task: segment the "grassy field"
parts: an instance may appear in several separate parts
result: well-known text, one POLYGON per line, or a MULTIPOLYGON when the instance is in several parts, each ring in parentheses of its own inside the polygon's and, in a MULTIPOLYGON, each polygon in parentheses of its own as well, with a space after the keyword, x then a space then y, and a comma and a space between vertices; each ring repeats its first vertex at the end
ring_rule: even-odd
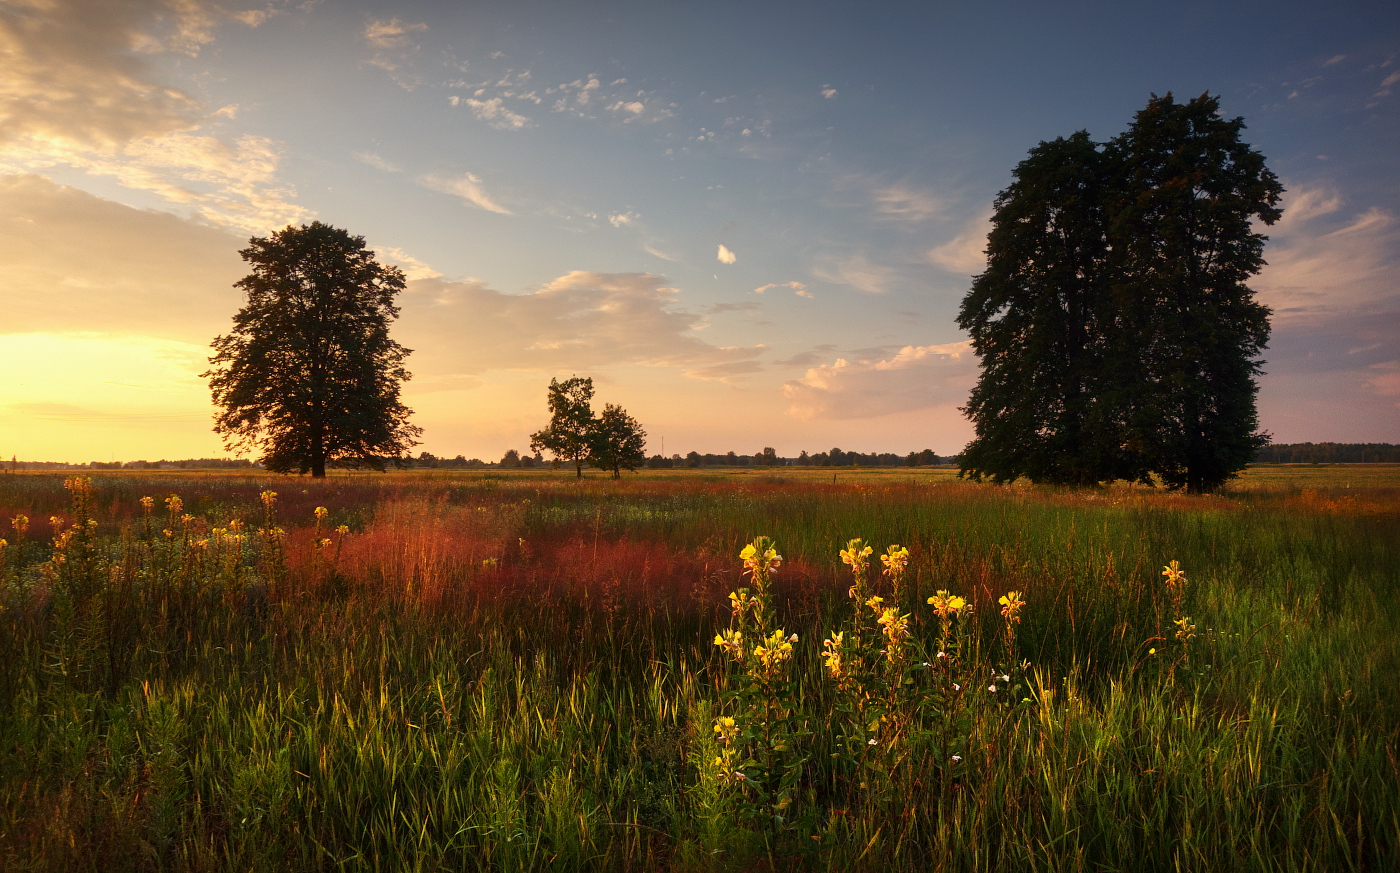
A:
POLYGON ((651 472, 619 481, 531 471, 334 475, 324 482, 235 474, 105 473, 85 482, 37 472, 0 479, 0 870, 11 870, 1281 870, 1398 870, 1400 859, 1400 466, 1253 467, 1224 494, 1197 497, 1126 487, 1087 491, 973 485, 934 470, 708 470, 651 472), (762 541, 744 566, 742 548, 770 536, 782 562, 774 569, 762 541))

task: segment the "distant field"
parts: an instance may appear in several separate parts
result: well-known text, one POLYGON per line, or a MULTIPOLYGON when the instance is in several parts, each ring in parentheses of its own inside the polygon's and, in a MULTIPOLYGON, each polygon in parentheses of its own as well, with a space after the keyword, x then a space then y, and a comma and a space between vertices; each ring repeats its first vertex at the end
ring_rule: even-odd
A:
POLYGON ((45 472, 0 477, 0 870, 749 869, 936 870, 1399 870, 1400 854, 1400 465, 1259 466, 1218 495, 1195 497, 1124 486, 1088 492, 959 482, 953 468, 716 468, 646 472, 614 482, 595 472, 494 470, 335 474, 323 481, 228 472, 98 472, 89 485, 45 472), (730 593, 748 586, 739 550, 764 534, 782 555, 765 612, 732 613, 730 593), (857 536, 874 546, 863 583, 837 553, 857 536), (910 549, 902 581, 883 575, 881 557, 893 543, 910 549), (1175 560, 1186 577, 1174 590, 1162 569, 1175 560))

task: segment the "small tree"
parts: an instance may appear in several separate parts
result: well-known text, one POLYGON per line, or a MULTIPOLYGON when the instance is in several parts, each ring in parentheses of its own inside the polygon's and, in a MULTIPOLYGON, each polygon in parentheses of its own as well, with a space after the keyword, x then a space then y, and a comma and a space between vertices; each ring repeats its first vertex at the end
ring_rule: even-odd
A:
POLYGON ((389 323, 400 313, 393 300, 406 284, 399 269, 379 264, 361 238, 317 221, 308 226, 290 226, 265 238, 253 238, 241 254, 254 271, 235 285, 247 292, 247 303, 234 317, 233 332, 215 339, 207 377, 218 412, 214 426, 230 449, 259 448, 263 453, 260 461, 268 471, 325 477, 327 463, 383 470, 387 460, 399 465, 422 431, 407 422, 411 411, 400 402, 400 384, 411 377, 402 364, 410 351, 389 338, 389 323))
POLYGON ((593 433, 591 463, 600 469, 611 470, 613 479, 619 479, 622 468, 633 472, 646 461, 645 450, 646 434, 638 422, 620 407, 613 404, 607 404, 603 413, 596 423, 593 433))
POLYGON ((594 391, 591 378, 574 376, 562 382, 552 378, 548 391, 548 405, 551 415, 549 426, 531 436, 531 449, 537 452, 548 451, 553 454, 556 466, 562 462, 574 463, 576 470, 576 476, 581 479, 583 466, 593 452, 593 437, 595 422, 591 407, 594 391))

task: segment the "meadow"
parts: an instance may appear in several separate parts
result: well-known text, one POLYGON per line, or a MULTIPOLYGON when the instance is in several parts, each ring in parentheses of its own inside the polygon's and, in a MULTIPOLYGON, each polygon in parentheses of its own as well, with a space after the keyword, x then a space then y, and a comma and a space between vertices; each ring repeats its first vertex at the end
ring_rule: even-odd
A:
POLYGON ((615 481, 548 471, 341 473, 322 481, 234 472, 0 475, 0 862, 2 870, 1398 870, 1400 854, 1400 466, 1255 467, 1220 495, 1190 496, 1127 486, 1088 491, 967 484, 947 469, 660 470, 615 481))

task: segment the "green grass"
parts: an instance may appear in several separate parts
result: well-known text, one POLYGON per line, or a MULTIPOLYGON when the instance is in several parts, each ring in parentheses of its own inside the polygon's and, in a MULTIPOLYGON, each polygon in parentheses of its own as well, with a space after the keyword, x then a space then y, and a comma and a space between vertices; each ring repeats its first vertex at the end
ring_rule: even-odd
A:
POLYGON ((531 471, 334 476, 323 483, 236 474, 113 474, 94 477, 94 530, 67 543, 56 566, 49 515, 76 516, 58 475, 0 475, 0 584, 0 870, 836 869, 841 870, 1400 870, 1400 498, 1400 467, 1253 467, 1225 494, 1198 498, 1125 487, 1083 492, 961 483, 944 471, 748 470, 658 471, 618 482, 531 471), (850 619, 849 576, 836 553, 852 537, 911 547, 909 604, 917 634, 928 644, 938 625, 924 599, 946 588, 974 601, 980 654, 959 666, 967 691, 912 716, 918 730, 897 761, 859 764, 841 749, 841 698, 818 658, 822 638, 850 619), (716 746, 711 726, 736 678, 711 640, 728 621, 727 594, 740 585, 738 550, 758 533, 773 536, 786 559, 774 582, 779 624, 799 634, 789 701, 799 730, 789 755, 805 758, 799 790, 781 825, 745 817, 743 790, 718 784, 705 766, 716 746), (1030 677, 1014 700, 982 691, 998 656, 998 595, 1026 592, 1015 652, 1030 677), (1199 628, 1188 644, 1177 643, 1161 566, 1176 558, 1190 577, 1183 609, 1199 628), (262 489, 276 490, 282 554, 260 535, 262 489), (211 529, 245 519, 248 539, 220 544, 211 529), (167 518, 159 499, 181 495, 189 522, 167 518), (21 512, 33 520, 21 549, 8 520, 21 512), (313 507, 328 507, 327 527, 313 535, 313 507), (148 529, 138 499, 158 498, 148 529))

